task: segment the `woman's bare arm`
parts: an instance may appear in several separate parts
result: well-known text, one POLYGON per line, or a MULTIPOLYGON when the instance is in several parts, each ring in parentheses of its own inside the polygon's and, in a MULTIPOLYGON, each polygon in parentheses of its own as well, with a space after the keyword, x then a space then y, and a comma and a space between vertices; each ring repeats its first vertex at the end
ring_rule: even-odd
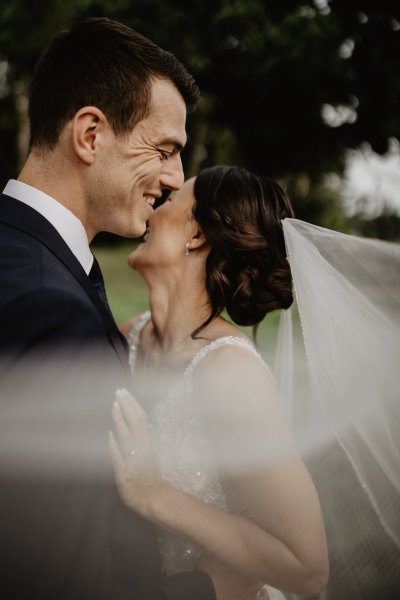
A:
POLYGON ((253 356, 238 348, 222 348, 209 355, 196 376, 196 388, 205 424, 212 440, 230 507, 233 512, 227 513, 168 485, 161 480, 152 453, 145 413, 132 397, 122 397, 112 411, 118 443, 112 437, 111 445, 118 486, 126 504, 154 522, 190 539, 248 577, 299 595, 315 595, 327 584, 328 563, 324 529, 317 495, 307 471, 292 445, 279 403, 272 378, 253 356), (134 443, 136 451, 133 456, 129 453, 134 443))

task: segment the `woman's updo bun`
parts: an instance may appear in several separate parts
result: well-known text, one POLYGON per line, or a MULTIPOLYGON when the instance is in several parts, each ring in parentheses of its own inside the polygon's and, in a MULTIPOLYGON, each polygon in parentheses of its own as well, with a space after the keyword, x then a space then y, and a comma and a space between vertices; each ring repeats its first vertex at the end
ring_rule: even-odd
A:
POLYGON ((193 214, 211 248, 206 263, 206 286, 211 301, 212 311, 204 326, 226 309, 233 321, 240 325, 256 325, 272 310, 289 307, 293 301, 291 271, 287 260, 281 220, 287 217, 294 217, 294 213, 289 200, 279 185, 271 180, 251 173, 244 169, 226 166, 215 166, 201 171, 194 181, 195 204, 193 214))

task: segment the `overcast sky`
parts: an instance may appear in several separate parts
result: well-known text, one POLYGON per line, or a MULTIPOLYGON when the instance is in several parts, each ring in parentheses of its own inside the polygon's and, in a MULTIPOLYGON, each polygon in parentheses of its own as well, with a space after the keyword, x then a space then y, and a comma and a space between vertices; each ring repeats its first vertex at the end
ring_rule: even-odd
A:
POLYGON ((372 214, 379 214, 384 205, 394 209, 400 216, 400 142, 392 139, 389 152, 384 156, 376 155, 368 145, 357 151, 349 152, 345 178, 342 184, 342 190, 349 212, 353 212, 358 199, 367 198, 367 209, 372 214))

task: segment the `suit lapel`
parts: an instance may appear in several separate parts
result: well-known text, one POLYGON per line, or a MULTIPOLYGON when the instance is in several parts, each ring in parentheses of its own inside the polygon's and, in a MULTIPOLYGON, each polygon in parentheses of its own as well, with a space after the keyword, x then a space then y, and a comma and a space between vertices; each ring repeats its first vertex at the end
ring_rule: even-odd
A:
POLYGON ((27 205, 5 194, 1 194, 0 201, 0 221, 35 238, 60 260, 79 282, 92 301, 102 318, 111 344, 118 355, 125 370, 127 363, 127 347, 113 319, 108 313, 100 299, 98 293, 89 279, 80 263, 54 227, 39 213, 27 205))

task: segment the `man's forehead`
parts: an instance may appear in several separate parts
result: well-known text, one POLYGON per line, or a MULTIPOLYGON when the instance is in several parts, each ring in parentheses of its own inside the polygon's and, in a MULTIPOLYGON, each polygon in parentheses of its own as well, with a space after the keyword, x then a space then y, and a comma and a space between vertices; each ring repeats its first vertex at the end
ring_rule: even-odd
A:
POLYGON ((168 125, 165 130, 163 126, 164 133, 168 136, 175 137, 178 143, 182 143, 182 135, 185 135, 184 144, 186 141, 185 127, 186 117, 186 105, 182 96, 172 81, 164 79, 155 79, 152 84, 152 88, 150 104, 148 116, 156 119, 167 120, 168 125))

